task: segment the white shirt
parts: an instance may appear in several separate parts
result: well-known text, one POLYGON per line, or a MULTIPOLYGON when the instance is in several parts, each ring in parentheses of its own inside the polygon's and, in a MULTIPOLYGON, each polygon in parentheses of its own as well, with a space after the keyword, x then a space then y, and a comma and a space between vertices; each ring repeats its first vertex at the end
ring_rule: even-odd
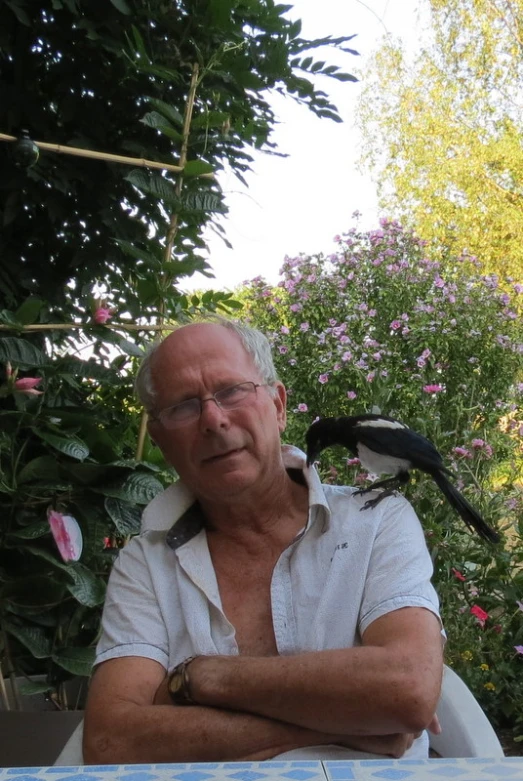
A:
MULTIPOLYGON (((284 445, 283 455, 286 468, 302 470, 309 489, 309 513, 307 525, 282 553, 274 569, 271 584, 271 602, 274 632, 279 655, 359 646, 363 634, 373 621, 390 612, 408 606, 424 607, 439 616, 437 595, 431 583, 432 564, 419 521, 410 504, 400 495, 389 496, 373 508, 360 511, 368 496, 354 496, 355 488, 322 485, 314 468, 307 469, 302 451, 284 445)), ((102 634, 97 649, 96 663, 123 656, 141 656, 155 660, 169 670, 190 655, 238 655, 235 631, 223 612, 218 586, 207 543, 202 515, 189 490, 179 481, 155 498, 144 511, 140 535, 132 539, 119 553, 110 577, 102 622, 102 634)), ((405 756, 427 756, 426 740, 418 739, 421 754, 409 752, 405 756)))

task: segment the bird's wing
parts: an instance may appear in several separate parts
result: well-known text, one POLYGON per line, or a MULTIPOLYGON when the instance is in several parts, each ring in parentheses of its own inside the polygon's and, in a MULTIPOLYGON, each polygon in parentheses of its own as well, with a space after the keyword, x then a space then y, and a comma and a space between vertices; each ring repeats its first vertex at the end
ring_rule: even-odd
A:
POLYGON ((386 456, 410 461, 414 468, 429 471, 444 468, 441 456, 433 444, 423 436, 408 428, 380 428, 373 426, 367 426, 363 423, 357 427, 357 440, 373 451, 386 456))

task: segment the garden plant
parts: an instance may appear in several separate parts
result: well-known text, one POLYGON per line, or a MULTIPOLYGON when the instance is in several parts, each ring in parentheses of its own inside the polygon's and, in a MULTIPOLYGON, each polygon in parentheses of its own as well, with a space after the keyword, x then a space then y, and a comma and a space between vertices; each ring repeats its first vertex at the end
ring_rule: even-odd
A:
MULTIPOLYGON (((378 229, 365 232, 355 227, 337 238, 337 250, 334 254, 285 258, 279 283, 273 287, 259 277, 247 284, 242 294, 250 320, 269 335, 275 353, 278 372, 289 391, 287 440, 304 448, 305 429, 319 416, 351 415, 374 410, 398 418, 433 441, 455 475, 456 484, 503 536, 498 546, 484 543, 468 532, 428 477, 415 473, 406 491, 422 522, 435 567, 435 584, 439 593, 447 636, 445 659, 466 681, 496 727, 510 728, 516 738, 523 739, 523 453, 523 343, 522 320, 523 285, 519 281, 482 274, 480 260, 465 253, 456 257, 447 254, 441 261, 430 260, 428 245, 393 220, 383 220, 378 229)), ((366 486, 368 478, 357 461, 340 448, 323 451, 319 467, 324 480, 366 486)))

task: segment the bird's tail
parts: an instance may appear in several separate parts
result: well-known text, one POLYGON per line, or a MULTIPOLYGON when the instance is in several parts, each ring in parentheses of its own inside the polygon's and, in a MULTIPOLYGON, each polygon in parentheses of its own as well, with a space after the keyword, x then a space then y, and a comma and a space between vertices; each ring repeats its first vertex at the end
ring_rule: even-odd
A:
POLYGON ((469 528, 474 530, 484 539, 490 542, 497 543, 500 539, 500 535, 486 523, 481 516, 447 478, 441 471, 435 471, 432 476, 438 486, 449 502, 461 517, 469 528))

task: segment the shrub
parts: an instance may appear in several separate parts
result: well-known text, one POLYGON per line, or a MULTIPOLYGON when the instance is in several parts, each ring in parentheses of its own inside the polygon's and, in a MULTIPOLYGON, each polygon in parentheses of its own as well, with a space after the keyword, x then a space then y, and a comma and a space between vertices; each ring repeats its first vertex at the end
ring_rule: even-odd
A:
MULTIPOLYGON (((521 320, 523 284, 482 274, 480 261, 466 253, 437 262, 428 258, 425 243, 395 221, 383 220, 379 229, 363 233, 355 227, 338 239, 337 253, 284 259, 280 281, 274 289, 259 276, 242 291, 250 320, 267 333, 273 345, 278 372, 289 391, 287 440, 303 445, 306 428, 318 416, 358 414, 376 409, 403 421, 433 441, 456 476, 455 483, 492 524, 502 531, 504 542, 495 548, 470 535, 429 478, 415 474, 406 492, 422 520, 435 564, 435 578, 448 637, 447 660, 466 680, 495 724, 511 724, 523 734, 523 611, 523 548, 520 541, 523 528, 523 341, 521 320)), ((327 482, 364 483, 368 476, 341 449, 323 452, 319 471, 327 482)))

